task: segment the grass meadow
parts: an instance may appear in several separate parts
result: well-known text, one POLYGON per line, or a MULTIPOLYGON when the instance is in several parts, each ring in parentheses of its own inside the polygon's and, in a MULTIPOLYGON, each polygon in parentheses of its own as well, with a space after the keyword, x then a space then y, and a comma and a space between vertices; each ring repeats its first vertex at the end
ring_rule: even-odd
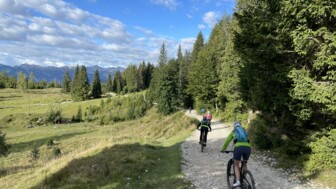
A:
POLYGON ((62 115, 68 119, 75 115, 79 105, 83 108, 95 105, 97 106, 101 103, 100 99, 81 102, 72 102, 70 96, 53 89, 43 90, 34 90, 24 94, 20 90, 6 89, 0 89, 0 130, 6 134, 6 142, 11 145, 9 156, 0 159, 0 188, 113 188, 192 188, 191 183, 184 180, 181 171, 181 144, 190 134, 194 129, 195 120, 188 117, 182 112, 167 116, 163 116, 157 113, 155 107, 148 110, 145 116, 138 119, 101 125, 94 122, 86 122, 62 124, 49 124, 45 126, 35 126, 31 128, 26 127, 30 118, 44 115, 52 103, 62 108, 62 115), (30 156, 34 147, 38 149, 39 158, 35 160, 30 156), (46 145, 50 139, 55 143, 52 145, 46 145), (59 149, 61 153, 55 155, 55 149, 59 149))

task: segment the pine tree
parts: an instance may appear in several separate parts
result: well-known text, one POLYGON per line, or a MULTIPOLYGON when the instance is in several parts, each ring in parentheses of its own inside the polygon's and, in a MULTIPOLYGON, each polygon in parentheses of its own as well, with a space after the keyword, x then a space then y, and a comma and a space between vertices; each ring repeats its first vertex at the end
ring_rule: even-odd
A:
POLYGON ((117 93, 118 94, 120 94, 123 90, 123 79, 120 71, 116 71, 113 79, 113 91, 117 93))
POLYGON ((0 88, 6 88, 6 85, 8 81, 8 77, 7 72, 3 70, 0 75, 0 88))
POLYGON ((144 83, 145 89, 149 88, 151 82, 152 76, 154 70, 154 66, 148 62, 146 68, 146 72, 144 80, 144 83))
POLYGON ((83 64, 81 67, 81 68, 79 76, 79 83, 80 83, 79 85, 81 90, 80 91, 79 96, 81 100, 86 100, 90 97, 89 96, 90 87, 87 73, 86 68, 83 64))
POLYGON ((69 93, 71 90, 71 79, 67 68, 66 70, 63 77, 62 86, 62 92, 65 93, 69 93))
POLYGON ((92 93, 91 93, 93 98, 100 98, 102 93, 101 89, 101 85, 100 80, 98 69, 95 70, 94 78, 92 84, 92 93))
POLYGON ((160 54, 158 62, 158 65, 161 66, 166 65, 168 62, 167 52, 166 50, 165 43, 163 43, 160 50, 160 54))
POLYGON ((158 80, 156 81, 158 85, 157 91, 158 95, 156 100, 158 104, 158 108, 161 113, 165 115, 172 113, 176 111, 180 101, 179 89, 179 81, 178 83, 179 78, 177 74, 175 73, 178 73, 178 65, 176 61, 172 59, 167 65, 163 65, 160 69, 160 73, 162 73, 157 78, 158 80))
POLYGON ((166 64, 167 66, 167 52, 165 48, 165 44, 163 43, 161 48, 160 51, 160 55, 159 55, 157 67, 153 70, 153 77, 151 81, 149 93, 149 98, 153 101, 154 101, 159 98, 159 91, 158 93, 159 87, 160 87, 158 82, 161 80, 162 72, 161 74, 162 69, 166 64))
POLYGON ((145 62, 143 60, 142 64, 141 62, 138 68, 138 85, 140 90, 144 90, 145 88, 146 74, 147 70, 145 62))
POLYGON ((111 74, 109 72, 106 84, 106 88, 107 92, 112 92, 113 90, 113 83, 111 74))
POLYGON ((81 89, 80 87, 79 78, 79 67, 77 64, 74 71, 74 75, 73 79, 71 83, 71 95, 73 100, 76 101, 80 101, 79 97, 78 99, 78 94, 81 89))
POLYGON ((196 40, 193 47, 192 56, 192 63, 196 62, 198 54, 203 48, 205 45, 203 35, 201 31, 200 31, 197 36, 196 40))
POLYGON ((136 65, 132 64, 130 64, 125 70, 123 73, 123 78, 125 79, 126 83, 124 90, 126 89, 127 91, 124 92, 129 92, 129 93, 138 91, 139 88, 138 83, 139 85, 138 78, 139 80, 138 74, 138 70, 136 65))

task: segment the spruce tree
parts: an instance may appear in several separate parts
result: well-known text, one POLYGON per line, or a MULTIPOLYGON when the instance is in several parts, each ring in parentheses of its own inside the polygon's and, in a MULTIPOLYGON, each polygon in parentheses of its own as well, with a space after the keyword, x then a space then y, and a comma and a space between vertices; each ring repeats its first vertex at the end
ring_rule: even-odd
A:
POLYGON ((179 78, 177 74, 175 73, 178 73, 178 64, 175 60, 171 59, 167 65, 163 65, 160 69, 160 73, 161 73, 157 78, 157 93, 158 93, 156 101, 158 105, 159 112, 165 115, 172 113, 176 111, 180 101, 179 88, 179 81, 178 83, 179 78))
POLYGON ((192 54, 192 62, 195 62, 197 59, 198 53, 202 50, 205 45, 205 44, 202 32, 200 31, 197 36, 196 40, 193 47, 192 54))
POLYGON ((163 43, 160 50, 160 54, 158 62, 158 65, 161 66, 166 65, 168 62, 167 52, 166 50, 165 43, 163 43))
POLYGON ((144 83, 145 89, 149 88, 151 82, 152 76, 154 70, 154 66, 150 63, 148 62, 146 66, 146 72, 144 80, 144 83))
POLYGON ((101 89, 101 85, 100 80, 98 69, 96 69, 95 72, 92 84, 92 97, 95 98, 100 98, 102 93, 101 89))
POLYGON ((129 93, 138 91, 139 87, 139 83, 138 79, 139 79, 137 66, 133 64, 130 64, 125 70, 123 73, 123 78, 125 79, 126 83, 125 87, 129 93))
POLYGON ((113 83, 111 74, 109 72, 106 84, 106 88, 107 92, 112 92, 113 90, 113 83))
POLYGON ((81 87, 80 90, 81 88, 79 95, 80 100, 85 100, 89 99, 89 95, 90 87, 87 73, 86 68, 83 64, 81 67, 81 68, 79 76, 79 86, 81 87))
POLYGON ((80 87, 79 78, 79 67, 77 64, 74 71, 74 77, 71 83, 71 95, 73 100, 75 101, 79 101, 81 100, 77 97, 80 95, 78 95, 81 89, 80 87))
POLYGON ((63 77, 62 86, 62 92, 65 93, 69 93, 71 90, 71 79, 67 68, 66 70, 63 77))
POLYGON ((118 71, 120 70, 116 71, 113 79, 113 91, 117 93, 118 94, 120 94, 123 90, 123 79, 120 71, 118 71))
POLYGON ((145 61, 141 62, 138 68, 138 85, 140 90, 144 90, 145 88, 146 74, 147 70, 145 62, 143 62, 145 61))

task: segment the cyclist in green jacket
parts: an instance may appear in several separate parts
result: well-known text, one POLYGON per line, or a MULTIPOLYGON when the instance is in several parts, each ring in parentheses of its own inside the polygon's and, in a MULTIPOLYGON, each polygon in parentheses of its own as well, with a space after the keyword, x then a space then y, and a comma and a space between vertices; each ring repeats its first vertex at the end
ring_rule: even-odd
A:
MULTIPOLYGON (((240 184, 239 164, 242 158, 246 163, 243 164, 243 170, 247 170, 247 162, 250 156, 251 152, 251 145, 249 140, 247 138, 247 141, 237 141, 235 130, 233 130, 226 139, 222 147, 221 153, 225 151, 232 140, 234 141, 234 153, 233 151, 234 157, 233 156, 234 161, 235 173, 236 179, 236 183, 233 184, 233 187, 237 187, 241 185, 240 184)), ((239 122, 235 121, 234 122, 234 127, 241 126, 239 122)), ((246 135, 246 139, 247 137, 247 133, 245 133, 246 135)))

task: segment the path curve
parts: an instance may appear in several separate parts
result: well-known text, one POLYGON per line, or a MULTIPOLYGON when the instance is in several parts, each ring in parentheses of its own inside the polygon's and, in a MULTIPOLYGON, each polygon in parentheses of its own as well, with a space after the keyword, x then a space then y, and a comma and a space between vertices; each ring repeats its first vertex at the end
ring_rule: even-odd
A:
MULTIPOLYGON (((226 125, 218 120, 214 119, 212 121, 212 132, 208 132, 208 142, 204 152, 200 152, 199 137, 199 131, 195 129, 191 136, 182 144, 183 162, 182 170, 185 176, 185 179, 191 181, 194 187, 198 189, 222 189, 227 188, 226 177, 226 166, 231 154, 220 153, 220 150, 226 137, 228 136, 232 129, 229 125, 226 125)), ((263 189, 303 189, 326 188, 312 182, 302 183, 292 177, 287 173, 283 171, 277 170, 264 162, 268 160, 268 158, 253 150, 248 164, 248 168, 252 173, 256 182, 256 188, 263 189)), ((199 119, 203 118, 199 115, 196 115, 193 110, 190 114, 188 110, 185 115, 199 119)))

